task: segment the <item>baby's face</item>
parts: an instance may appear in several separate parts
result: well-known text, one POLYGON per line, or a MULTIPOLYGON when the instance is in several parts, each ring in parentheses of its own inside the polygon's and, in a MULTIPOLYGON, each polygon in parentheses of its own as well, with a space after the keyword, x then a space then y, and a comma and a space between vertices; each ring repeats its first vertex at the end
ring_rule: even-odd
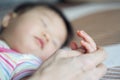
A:
POLYGON ((57 49, 61 47, 61 45, 65 42, 67 34, 66 26, 65 26, 64 22, 59 15, 55 12, 46 7, 37 7, 33 9, 28 11, 23 14, 18 16, 10 21, 8 26, 4 32, 3 33, 3 37, 8 44, 11 48, 22 53, 30 53, 34 54, 38 56, 44 60, 46 59, 54 53, 57 49))

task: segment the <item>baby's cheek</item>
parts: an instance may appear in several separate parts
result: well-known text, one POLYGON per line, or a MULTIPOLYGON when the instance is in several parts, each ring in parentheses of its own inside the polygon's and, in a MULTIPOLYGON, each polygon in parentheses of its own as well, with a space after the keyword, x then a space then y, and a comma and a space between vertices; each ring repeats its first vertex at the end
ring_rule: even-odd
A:
POLYGON ((45 60, 49 58, 49 57, 55 53, 56 49, 55 48, 51 46, 50 48, 49 46, 44 49, 42 58, 45 60))

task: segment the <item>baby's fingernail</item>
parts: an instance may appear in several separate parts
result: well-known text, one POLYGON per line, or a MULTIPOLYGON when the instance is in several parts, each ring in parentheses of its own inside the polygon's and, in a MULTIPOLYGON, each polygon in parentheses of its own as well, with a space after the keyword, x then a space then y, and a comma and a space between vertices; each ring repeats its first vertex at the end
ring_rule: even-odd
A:
POLYGON ((81 40, 81 44, 85 44, 87 43, 83 40, 81 40))
POLYGON ((81 32, 82 34, 86 34, 86 33, 83 29, 81 32))
POLYGON ((77 30, 77 33, 80 33, 80 30, 77 30))
POLYGON ((82 33, 85 33, 84 30, 79 31, 82 33))
POLYGON ((80 35, 80 31, 78 29, 77 34, 79 37, 80 35))

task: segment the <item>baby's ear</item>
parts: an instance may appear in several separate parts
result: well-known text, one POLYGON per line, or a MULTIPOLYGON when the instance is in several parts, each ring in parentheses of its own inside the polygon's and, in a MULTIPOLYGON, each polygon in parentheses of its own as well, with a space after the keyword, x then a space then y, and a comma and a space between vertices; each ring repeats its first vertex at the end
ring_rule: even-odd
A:
POLYGON ((12 19, 14 19, 17 15, 17 14, 13 12, 11 13, 10 13, 4 16, 1 24, 2 26, 2 27, 6 28, 12 19))

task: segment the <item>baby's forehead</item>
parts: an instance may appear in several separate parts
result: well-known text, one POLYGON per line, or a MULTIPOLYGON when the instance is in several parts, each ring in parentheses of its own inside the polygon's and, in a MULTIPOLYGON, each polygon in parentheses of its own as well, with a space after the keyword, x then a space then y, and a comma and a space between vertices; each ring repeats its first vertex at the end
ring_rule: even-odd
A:
POLYGON ((33 11, 34 12, 35 11, 39 13, 44 13, 42 12, 46 13, 44 12, 49 13, 56 15, 59 15, 56 11, 47 6, 37 6, 28 11, 33 11))
POLYGON ((38 16, 44 16, 42 15, 49 17, 47 18, 52 18, 61 19, 62 21, 62 17, 58 14, 60 13, 58 13, 54 10, 46 6, 37 6, 33 8, 28 10, 24 13, 22 13, 26 15, 30 14, 38 16))
POLYGON ((42 17, 46 18, 46 17, 52 20, 53 21, 59 21, 56 23, 60 24, 58 23, 64 23, 64 21, 60 15, 58 14, 60 13, 58 13, 54 10, 46 6, 40 6, 36 7, 31 10, 30 9, 30 13, 38 14, 37 15, 38 17, 42 16, 42 17))

